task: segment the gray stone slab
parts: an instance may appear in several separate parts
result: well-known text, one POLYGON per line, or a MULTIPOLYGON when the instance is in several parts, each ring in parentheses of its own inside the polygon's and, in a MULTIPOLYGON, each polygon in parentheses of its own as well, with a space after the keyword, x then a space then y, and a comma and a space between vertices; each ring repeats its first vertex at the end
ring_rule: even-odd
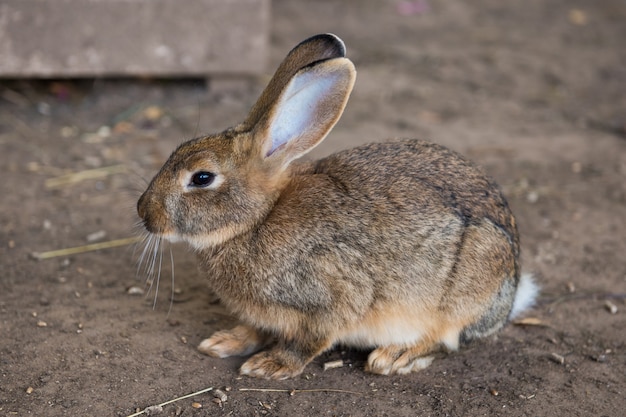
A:
POLYGON ((255 74, 263 71, 268 53, 268 40, 270 13, 270 0, 0 0, 0 77, 148 76, 188 76, 218 74, 255 74))

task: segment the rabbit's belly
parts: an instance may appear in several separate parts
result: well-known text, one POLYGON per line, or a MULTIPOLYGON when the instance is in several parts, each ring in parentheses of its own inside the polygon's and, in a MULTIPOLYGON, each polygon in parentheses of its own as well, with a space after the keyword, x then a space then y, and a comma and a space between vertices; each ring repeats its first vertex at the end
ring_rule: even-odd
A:
POLYGON ((444 318, 435 314, 426 312, 422 309, 418 309, 404 306, 388 307, 373 310, 367 314, 358 322, 341 332, 337 340, 338 344, 352 347, 369 348, 392 345, 400 345, 411 346, 426 338, 431 338, 436 334, 443 335, 441 342, 450 348, 455 349, 458 344, 460 328, 445 322, 444 318))

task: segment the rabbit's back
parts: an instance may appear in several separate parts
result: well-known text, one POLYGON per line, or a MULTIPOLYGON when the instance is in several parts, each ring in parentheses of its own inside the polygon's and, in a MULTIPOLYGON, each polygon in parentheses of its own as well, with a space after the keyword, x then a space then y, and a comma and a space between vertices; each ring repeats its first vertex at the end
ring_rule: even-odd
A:
POLYGON ((361 198, 361 202, 371 201, 374 206, 382 210, 379 215, 393 217, 399 223, 405 215, 427 225, 429 220, 444 216, 454 215, 466 225, 487 218, 509 235, 517 252, 518 239, 515 221, 506 201, 495 182, 469 161, 458 154, 440 145, 422 140, 404 139, 366 145, 334 154, 317 162, 312 172, 329 176, 341 184, 349 195, 361 198))

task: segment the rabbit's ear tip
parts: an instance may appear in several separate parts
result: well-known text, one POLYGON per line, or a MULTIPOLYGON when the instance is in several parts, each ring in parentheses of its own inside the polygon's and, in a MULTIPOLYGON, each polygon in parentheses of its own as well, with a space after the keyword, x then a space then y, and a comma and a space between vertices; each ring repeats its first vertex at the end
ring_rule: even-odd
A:
POLYGON ((307 44, 313 44, 315 43, 324 45, 324 49, 331 50, 334 52, 327 57, 345 57, 346 53, 346 49, 345 44, 342 39, 338 36, 334 34, 330 33, 326 33, 322 34, 318 34, 310 37, 306 39, 294 48, 294 50, 307 44))
POLYGON ((336 43, 343 44, 343 42, 340 37, 332 33, 322 33, 320 34, 314 35, 301 42, 303 43, 320 40, 324 41, 336 43))
POLYGON ((336 46, 341 52, 341 56, 345 56, 346 54, 346 47, 344 41, 338 36, 332 33, 328 33, 324 35, 331 39, 336 46))
POLYGON ((342 44, 344 44, 343 40, 337 35, 329 32, 330 33, 325 33, 324 36, 327 36, 334 39, 336 41, 342 44))
POLYGON ((346 46, 345 45, 342 39, 337 35, 333 33, 325 33, 323 34, 317 35, 323 37, 333 42, 342 45, 346 46))

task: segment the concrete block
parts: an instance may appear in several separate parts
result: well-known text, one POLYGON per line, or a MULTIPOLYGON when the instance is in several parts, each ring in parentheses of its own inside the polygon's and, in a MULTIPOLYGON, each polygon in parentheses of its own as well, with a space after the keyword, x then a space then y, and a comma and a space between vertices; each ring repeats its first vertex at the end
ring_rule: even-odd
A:
POLYGON ((212 74, 253 74, 263 72, 269 47, 270 0, 0 0, 0 77, 153 76, 204 76, 212 74))

